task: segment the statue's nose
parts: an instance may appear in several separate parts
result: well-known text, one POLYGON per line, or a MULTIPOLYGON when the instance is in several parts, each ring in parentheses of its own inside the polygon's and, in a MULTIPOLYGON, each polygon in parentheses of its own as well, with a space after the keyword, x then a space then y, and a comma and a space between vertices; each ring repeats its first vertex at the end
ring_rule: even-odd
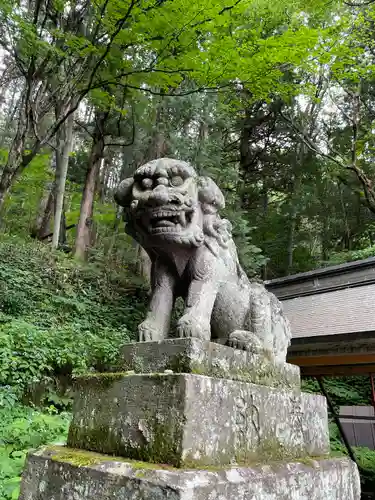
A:
POLYGON ((167 188, 164 186, 160 185, 156 187, 155 187, 150 194, 148 199, 148 203, 154 205, 160 205, 167 204, 169 200, 169 196, 167 188))

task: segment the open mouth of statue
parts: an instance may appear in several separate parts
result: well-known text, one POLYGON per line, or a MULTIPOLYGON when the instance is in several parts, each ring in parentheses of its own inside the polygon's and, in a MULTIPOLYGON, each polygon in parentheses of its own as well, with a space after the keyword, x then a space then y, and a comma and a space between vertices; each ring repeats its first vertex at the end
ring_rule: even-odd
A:
POLYGON ((172 211, 158 210, 160 211, 155 211, 150 214, 149 224, 150 232, 154 233, 159 232, 179 232, 183 230, 191 223, 193 212, 189 212, 182 210, 176 211, 172 211))

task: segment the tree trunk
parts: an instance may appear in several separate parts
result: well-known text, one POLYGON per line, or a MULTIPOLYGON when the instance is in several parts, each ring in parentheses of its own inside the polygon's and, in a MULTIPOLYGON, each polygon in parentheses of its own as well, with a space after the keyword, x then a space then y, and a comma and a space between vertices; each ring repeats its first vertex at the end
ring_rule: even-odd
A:
POLYGON ((118 233, 119 229, 120 223, 123 219, 123 208, 119 206, 117 206, 116 217, 113 226, 112 235, 108 246, 105 245, 105 255, 110 258, 112 258, 113 248, 114 248, 118 233))
POLYGON ((80 260, 84 260, 87 255, 87 250, 90 246, 91 240, 92 221, 94 200, 98 176, 100 171, 100 167, 104 152, 105 147, 103 129, 110 112, 101 112, 96 114, 96 127, 93 136, 93 141, 85 181, 81 202, 80 215, 77 229, 74 253, 75 257, 80 260))
POLYGON ((98 175, 97 180, 97 192, 99 195, 100 202, 104 204, 108 191, 108 184, 110 177, 111 171, 110 171, 113 160, 114 155, 112 150, 107 150, 104 156, 104 161, 101 169, 98 175))
POLYGON ((146 251, 139 245, 137 245, 137 257, 136 261, 137 267, 137 271, 143 279, 148 287, 150 287, 151 281, 151 265, 152 267, 151 261, 146 251))
MULTIPOLYGON (((87 255, 87 251, 90 245, 90 238, 92 223, 93 209, 96 181, 99 170, 101 159, 94 150, 90 156, 96 156, 96 159, 91 161, 86 175, 84 188, 82 196, 79 221, 78 224, 75 244, 74 255, 77 259, 84 260, 87 255)), ((98 148, 97 144, 94 149, 98 148)))
POLYGON ((60 226, 59 237, 58 246, 61 247, 66 247, 67 243, 67 237, 66 224, 65 207, 63 203, 62 213, 61 214, 60 226))
POLYGON ((287 253, 287 273, 288 275, 292 274, 294 261, 293 262, 294 246, 295 235, 296 221, 296 216, 297 216, 295 208, 292 205, 290 216, 288 236, 287 253))
POLYGON ((197 147, 194 162, 197 169, 199 170, 204 162, 202 157, 202 153, 204 150, 205 145, 209 135, 209 129, 207 121, 205 115, 200 122, 198 135, 197 142, 197 147))
POLYGON ((11 94, 7 117, 4 126, 0 142, 0 148, 4 148, 6 144, 12 130, 12 123, 17 110, 17 103, 16 101, 17 89, 16 85, 13 85, 13 89, 11 94))
MULTIPOLYGON (((263 171, 262 188, 262 193, 263 201, 262 206, 263 210, 262 219, 263 217, 262 226, 262 242, 263 250, 266 243, 266 223, 268 215, 269 203, 269 198, 267 182, 267 177, 263 171)), ((267 261, 261 266, 261 275, 263 281, 267 280, 267 261)))
POLYGON ((72 149, 73 137, 74 113, 71 113, 67 118, 64 124, 60 128, 57 134, 56 171, 56 188, 55 209, 54 228, 52 240, 52 248, 57 248, 59 244, 59 240, 61 224, 63 213, 64 198, 69 159, 70 154, 72 149))
POLYGON ((321 258, 323 262, 324 262, 328 261, 329 257, 329 222, 328 217, 324 216, 323 220, 321 238, 321 258))
POLYGON ((31 236, 39 240, 43 240, 49 232, 49 228, 52 216, 54 209, 54 185, 51 183, 49 183, 45 193, 39 205, 38 214, 31 232, 31 236))
POLYGON ((165 126, 164 121, 166 119, 165 114, 165 100, 162 98, 157 108, 156 113, 155 119, 154 132, 149 149, 147 153, 147 162, 156 158, 161 158, 167 155, 168 147, 166 136, 165 126))
POLYGON ((295 239, 296 225, 298 213, 298 209, 297 205, 300 194, 301 178, 301 173, 306 155, 306 150, 303 144, 299 144, 297 149, 296 160, 293 166, 294 170, 289 198, 289 223, 288 232, 287 255, 287 274, 289 275, 293 272, 295 239))
POLYGON ((25 101, 26 97, 24 94, 20 100, 20 107, 16 134, 13 140, 9 151, 7 160, 0 177, 0 213, 6 197, 12 185, 16 178, 22 171, 26 164, 24 162, 24 153, 27 136, 29 129, 29 121, 25 113, 25 101))

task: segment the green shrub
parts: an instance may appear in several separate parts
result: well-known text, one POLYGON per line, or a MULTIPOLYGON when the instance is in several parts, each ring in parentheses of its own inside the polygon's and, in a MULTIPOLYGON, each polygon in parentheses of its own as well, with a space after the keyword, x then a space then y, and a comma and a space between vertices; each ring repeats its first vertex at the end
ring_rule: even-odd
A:
POLYGON ((43 412, 30 408, 19 405, 11 405, 2 401, 0 392, 0 500, 14 500, 18 498, 22 471, 27 453, 31 450, 48 443, 65 442, 67 434, 70 417, 68 413, 57 414, 55 408, 51 407, 43 412))
POLYGON ((0 241, 0 360, 0 388, 6 386, 20 400, 26 393, 33 401, 36 393, 44 392, 44 399, 37 399, 37 403, 55 402, 61 395, 58 390, 73 374, 91 370, 104 370, 115 361, 121 344, 135 338, 136 326, 144 315, 146 292, 134 285, 131 273, 126 269, 117 270, 103 268, 97 265, 79 264, 60 252, 52 252, 49 247, 32 241, 26 242, 18 238, 2 235, 0 241))
POLYGON ((46 443, 65 441, 69 422, 69 414, 65 411, 71 404, 71 375, 91 370, 104 370, 116 361, 121 344, 134 338, 136 327, 143 317, 146 293, 136 285, 129 269, 108 269, 98 264, 93 265, 79 264, 60 252, 52 252, 48 246, 32 241, 24 241, 16 237, 1 235, 0 240, 0 476, 0 500, 18 499, 21 472, 27 452, 46 443), (47 408, 25 406, 25 402, 33 402, 41 407, 47 404, 47 408))

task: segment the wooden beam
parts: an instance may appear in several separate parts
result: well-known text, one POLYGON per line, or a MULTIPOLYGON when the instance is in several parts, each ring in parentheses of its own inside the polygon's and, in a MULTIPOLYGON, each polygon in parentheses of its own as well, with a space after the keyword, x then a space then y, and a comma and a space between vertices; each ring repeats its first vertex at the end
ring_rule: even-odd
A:
POLYGON ((343 419, 350 420, 351 422, 355 420, 370 421, 371 423, 375 423, 375 417, 373 416, 369 416, 351 415, 341 415, 342 414, 338 415, 339 420, 343 419))
POLYGON ((375 364, 375 353, 353 353, 347 354, 341 353, 343 354, 331 354, 315 356, 310 356, 306 355, 302 356, 295 355, 289 356, 287 360, 289 363, 297 365, 301 367, 308 367, 344 365, 354 365, 375 364))
POLYGON ((370 372, 375 373, 375 364, 365 364, 361 365, 344 365, 322 366, 301 366, 301 374, 304 376, 340 376, 365 375, 367 376, 370 372))

